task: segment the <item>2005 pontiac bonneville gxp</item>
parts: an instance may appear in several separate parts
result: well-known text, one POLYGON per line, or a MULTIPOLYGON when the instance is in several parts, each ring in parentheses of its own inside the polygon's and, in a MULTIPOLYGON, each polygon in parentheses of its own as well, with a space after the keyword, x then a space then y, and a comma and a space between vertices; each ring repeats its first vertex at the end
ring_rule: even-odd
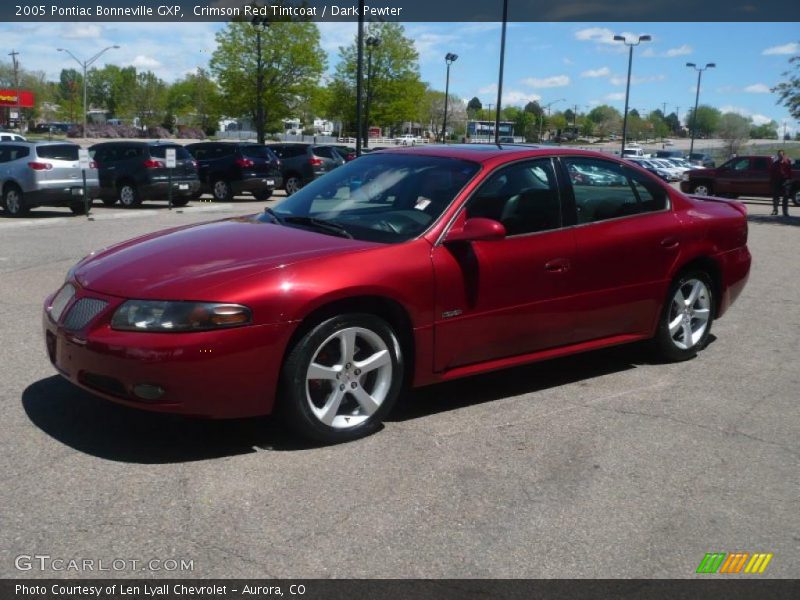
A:
POLYGON ((62 287, 46 300, 43 318, 48 355, 58 371, 74 383, 112 401, 149 410, 219 418, 263 415, 278 408, 297 433, 324 442, 347 441, 376 431, 403 389, 623 343, 648 339, 666 360, 686 360, 706 345, 713 319, 721 317, 743 289, 750 270, 746 209, 736 201, 686 196, 635 166, 596 152, 520 146, 466 145, 421 147, 372 153, 333 171, 261 214, 183 227, 140 237, 89 255, 71 268, 62 287))

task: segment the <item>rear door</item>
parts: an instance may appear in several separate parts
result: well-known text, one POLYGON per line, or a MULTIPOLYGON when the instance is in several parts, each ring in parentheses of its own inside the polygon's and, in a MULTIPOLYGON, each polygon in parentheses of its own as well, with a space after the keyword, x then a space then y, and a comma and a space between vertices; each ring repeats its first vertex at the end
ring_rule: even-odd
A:
POLYGON ((718 168, 713 191, 714 194, 743 194, 747 193, 750 163, 750 159, 746 157, 731 159, 718 168))
POLYGON ((575 270, 576 293, 572 299, 575 316, 574 343, 618 336, 639 335, 647 333, 654 322, 661 305, 683 241, 678 219, 670 207, 667 191, 649 176, 634 169, 608 160, 589 157, 566 157, 562 160, 568 171, 571 165, 605 171, 617 183, 605 187, 592 186, 572 179, 568 198, 574 206, 576 255, 575 270))
POLYGON ((772 192, 769 171, 771 159, 768 157, 751 157, 749 188, 752 195, 763 196, 771 196, 772 192))

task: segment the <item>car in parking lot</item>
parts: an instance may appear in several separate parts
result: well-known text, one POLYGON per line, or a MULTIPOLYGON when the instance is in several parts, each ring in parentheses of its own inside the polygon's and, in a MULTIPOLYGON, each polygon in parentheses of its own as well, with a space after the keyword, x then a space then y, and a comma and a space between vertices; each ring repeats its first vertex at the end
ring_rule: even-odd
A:
MULTIPOLYGON (((84 214, 85 210, 83 179, 83 175, 79 162, 79 145, 69 142, 5 142, 0 145, 0 188, 2 192, 2 203, 5 213, 11 216, 23 216, 31 208, 39 206, 68 206, 74 214, 84 214)), ((98 173, 94 164, 90 163, 90 168, 86 170, 87 193, 89 198, 94 197, 98 190, 98 173)))
POLYGON ((106 206, 112 206, 118 202, 125 208, 131 208, 140 205, 143 200, 168 200, 171 180, 172 204, 176 206, 185 206, 200 189, 200 181, 198 177, 196 162, 188 151, 182 146, 177 144, 145 141, 114 141, 95 144, 88 149, 97 166, 99 181, 99 197, 106 206), (166 151, 169 147, 176 151, 176 168, 169 170, 166 165, 166 151))
POLYGON ((279 157, 281 164, 281 171, 283 179, 283 186, 288 196, 295 193, 305 185, 342 165, 346 162, 342 156, 333 146, 304 143, 271 143, 266 146, 279 157))
POLYGON ((687 360, 706 345, 713 321, 723 316, 745 286, 750 267, 745 206, 735 201, 687 196, 631 164, 596 152, 519 146, 463 145, 389 150, 364 156, 314 181, 274 207, 258 214, 154 233, 98 251, 71 267, 65 282, 44 302, 43 321, 47 353, 57 371, 74 383, 109 400, 144 409, 220 418, 267 414, 279 405, 286 422, 303 436, 326 442, 348 441, 376 431, 404 389, 589 350, 645 340, 666 360, 687 360), (586 185, 569 178, 571 169, 605 173, 620 185, 586 185))
POLYGON ((710 155, 703 153, 691 153, 688 158, 689 162, 693 165, 697 165, 706 168, 713 168, 717 165, 710 155))
POLYGON ((0 131, 0 142, 10 142, 8 141, 17 142, 24 142, 28 140, 25 137, 19 134, 12 132, 4 131, 0 131))
POLYGON ((271 197, 275 189, 283 185, 280 160, 273 152, 261 144, 236 142, 201 142, 186 145, 186 149, 196 160, 199 177, 202 185, 196 196, 204 192, 211 193, 216 201, 229 201, 235 196, 245 192, 253 195, 256 200, 264 201, 271 197))

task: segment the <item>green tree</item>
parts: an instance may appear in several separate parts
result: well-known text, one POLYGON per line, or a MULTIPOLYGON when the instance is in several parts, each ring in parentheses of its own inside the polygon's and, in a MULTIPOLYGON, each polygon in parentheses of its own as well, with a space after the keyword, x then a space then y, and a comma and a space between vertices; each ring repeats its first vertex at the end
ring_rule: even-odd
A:
POLYGON ((151 71, 137 73, 136 82, 131 94, 131 99, 135 108, 135 113, 139 120, 139 125, 150 127, 158 126, 165 122, 167 102, 167 85, 151 71))
POLYGON ((212 56, 209 66, 219 85, 223 102, 228 116, 249 116, 256 124, 259 141, 263 140, 265 130, 276 131, 282 128, 281 119, 288 117, 313 93, 326 66, 326 54, 321 50, 319 30, 314 23, 278 21, 259 31, 249 22, 232 22, 216 34, 217 47, 212 56), (263 80, 262 95, 258 99, 258 62, 262 65, 263 80), (261 55, 259 60, 257 36, 261 30, 261 55), (263 109, 264 122, 259 122, 259 100, 263 109))
POLYGON ((61 113, 66 120, 73 123, 78 121, 82 111, 83 75, 75 69, 69 69, 62 69, 59 78, 57 93, 57 101, 60 105, 61 113))
POLYGON ((94 68, 90 69, 87 74, 88 102, 90 107, 104 109, 110 118, 132 118, 137 112, 132 92, 137 87, 137 73, 134 66, 121 68, 115 65, 105 65, 102 69, 94 68))
MULTIPOLYGON (((373 77, 371 85, 372 95, 370 106, 370 119, 372 124, 390 127, 393 133, 400 130, 402 124, 419 118, 419 111, 425 94, 426 86, 420 79, 418 53, 412 40, 404 35, 405 29, 399 23, 375 23, 370 25, 367 35, 379 38, 381 43, 373 49, 372 62, 373 77)), ((350 124, 351 129, 355 131, 357 50, 357 44, 355 38, 351 45, 339 48, 339 61, 331 84, 332 106, 336 108, 336 117, 350 124)))
POLYGON ((753 126, 750 131, 750 136, 755 139, 778 139, 778 124, 774 120, 758 126, 753 126))
POLYGON ((695 137, 708 137, 718 130, 721 116, 721 112, 716 108, 706 105, 700 105, 697 110, 697 117, 695 121, 694 109, 690 109, 687 115, 687 123, 689 127, 689 131, 695 130, 695 137))
POLYGON ((751 125, 751 120, 735 113, 728 112, 721 115, 718 130, 720 137, 725 141, 725 145, 727 156, 738 154, 742 146, 748 139, 751 125))
POLYGON ((587 119, 593 123, 593 133, 602 139, 611 133, 621 131, 622 117, 618 110, 608 105, 599 105, 591 110, 587 115, 587 119))
POLYGON ((173 83, 169 88, 167 95, 167 112, 177 117, 180 123, 202 129, 207 136, 215 133, 221 114, 221 102, 219 88, 205 69, 199 68, 195 72, 189 74, 173 83))
POLYGON ((800 119, 800 55, 796 55, 789 58, 790 69, 784 72, 783 75, 787 80, 780 83, 771 90, 778 94, 779 100, 788 110, 791 116, 795 119, 800 119))
POLYGON ((476 114, 483 108, 481 101, 477 97, 473 97, 467 104, 467 112, 471 119, 474 119, 476 114))
POLYGON ((672 112, 664 119, 669 129, 673 134, 678 134, 681 130, 681 124, 679 119, 676 113, 672 112))

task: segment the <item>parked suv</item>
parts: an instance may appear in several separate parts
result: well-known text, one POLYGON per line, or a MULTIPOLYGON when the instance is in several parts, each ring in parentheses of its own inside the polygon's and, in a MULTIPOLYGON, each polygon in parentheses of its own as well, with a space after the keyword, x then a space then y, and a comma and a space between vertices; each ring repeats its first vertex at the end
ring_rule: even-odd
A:
POLYGON ((328 145, 318 145, 306 143, 273 143, 266 146, 277 155, 281 162, 281 170, 283 178, 283 185, 287 195, 291 195, 308 183, 342 165, 345 161, 335 147, 328 145))
POLYGON ((244 192, 251 193, 258 201, 268 200, 275 188, 283 185, 280 169, 280 161, 274 153, 263 145, 252 143, 222 142, 201 142, 187 145, 186 148, 197 162, 201 188, 197 196, 204 192, 211 193, 216 201, 229 201, 235 196, 244 192))
MULTIPOLYGON (((3 142, 0 146, 0 183, 2 191, 2 204, 6 214, 13 216, 22 216, 31 208, 37 206, 69 206, 74 214, 83 214, 85 210, 82 173, 79 164, 78 153, 79 145, 68 142, 3 142)), ((94 164, 90 162, 90 167, 87 171, 87 191, 90 198, 96 196, 98 189, 98 173, 94 164)))
POLYGON ((689 155, 689 160, 693 165, 697 165, 706 168, 713 168, 716 166, 715 162, 710 155, 703 153, 693 153, 689 155))
POLYGON ((176 151, 176 168, 172 169, 173 206, 184 206, 201 187, 197 172, 196 162, 185 148, 177 144, 141 141, 100 142, 88 148, 98 168, 100 189, 99 194, 105 206, 112 206, 119 200, 123 207, 129 208, 137 206, 144 200, 167 200, 170 174, 166 166, 166 150, 174 147, 176 151))

